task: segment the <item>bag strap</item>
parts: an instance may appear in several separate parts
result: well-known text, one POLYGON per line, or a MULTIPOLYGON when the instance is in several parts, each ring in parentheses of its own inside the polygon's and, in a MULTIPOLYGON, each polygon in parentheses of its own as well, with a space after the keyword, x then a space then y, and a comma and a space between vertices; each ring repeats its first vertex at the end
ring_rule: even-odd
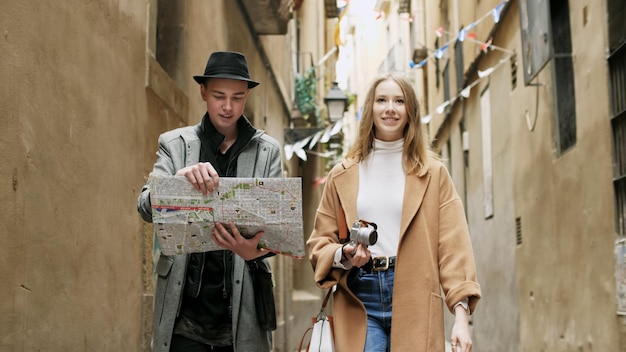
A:
POLYGON ((331 287, 328 291, 324 299, 320 310, 317 316, 317 320, 319 320, 324 317, 324 311, 326 307, 332 292, 333 288, 331 287))
POLYGON ((348 230, 345 213, 340 203, 340 210, 341 214, 338 220, 339 229, 338 227, 339 235, 339 242, 343 244, 348 242, 348 235, 347 230, 348 230))
POLYGON ((331 287, 328 291, 322 304, 321 311, 325 311, 324 310, 329 300, 333 288, 331 287))
MULTIPOLYGON (((308 333, 312 331, 313 330, 313 326, 311 326, 305 331, 301 339, 299 346, 298 351, 302 351, 302 348, 304 344, 305 339, 308 333)), ((307 350, 308 352, 308 347, 307 350)))

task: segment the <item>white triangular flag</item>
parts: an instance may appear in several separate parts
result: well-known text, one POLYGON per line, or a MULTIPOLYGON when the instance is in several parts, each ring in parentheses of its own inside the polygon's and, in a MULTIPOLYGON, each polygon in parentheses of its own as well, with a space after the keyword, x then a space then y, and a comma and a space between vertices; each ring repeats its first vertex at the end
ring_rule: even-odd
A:
POLYGON ((471 86, 467 86, 469 87, 464 88, 460 93, 462 97, 467 98, 465 99, 469 98, 470 94, 471 86))
POLYGON ((294 151, 293 146, 294 145, 289 144, 285 144, 284 147, 285 155, 287 160, 290 160, 292 156, 294 151))
POLYGON ((304 148, 304 147, 309 141, 312 137, 313 136, 309 136, 304 139, 296 143, 296 149, 300 149, 304 148))
POLYGON ((449 105, 449 103, 451 102, 447 101, 445 102, 436 108, 437 113, 439 113, 439 114, 443 113, 445 108, 449 105))
POLYGON ((311 141, 309 145, 309 149, 312 149, 316 144, 320 138, 322 134, 322 131, 320 130, 315 134, 311 140, 311 141))
POLYGON ((340 132, 342 128, 343 122, 343 120, 339 120, 339 121, 335 123, 335 124, 332 128, 330 133, 332 137, 333 136, 340 132))
POLYGON ((331 126, 329 126, 325 128, 322 138, 320 139, 320 143, 325 143, 329 141, 331 136, 330 131, 331 133, 331 126))
POLYGON ((295 153, 298 157, 304 161, 307 161, 307 156, 305 151, 303 150, 305 149, 297 149, 295 152, 295 153))
POLYGON ((432 118, 431 114, 426 116, 421 118, 421 122, 422 124, 426 124, 430 122, 432 118))
POLYGON ((492 68, 486 69, 488 70, 482 71, 478 70, 478 74, 477 72, 479 78, 483 78, 491 74, 494 70, 493 66, 492 68))

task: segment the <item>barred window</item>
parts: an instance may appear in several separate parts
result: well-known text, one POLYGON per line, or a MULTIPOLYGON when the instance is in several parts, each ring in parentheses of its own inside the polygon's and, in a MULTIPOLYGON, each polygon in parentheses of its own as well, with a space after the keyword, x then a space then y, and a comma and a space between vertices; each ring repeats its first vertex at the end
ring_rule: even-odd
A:
POLYGON ((613 168, 615 199, 616 219, 616 228, 618 235, 626 237, 626 42, 621 47, 611 54, 609 58, 609 67, 611 87, 611 121, 613 140, 613 168))
MULTIPOLYGON (((626 239, 626 21, 626 3, 622 0, 608 0, 609 49, 610 53, 608 60, 610 89, 610 106, 613 152, 613 175, 615 210, 615 228, 617 233, 616 252, 621 248, 622 254, 626 239)), ((620 283, 620 277, 616 274, 617 300, 617 311, 619 315, 626 315, 626 301, 623 287, 620 283)), ((624 255, 616 257, 617 265, 624 265, 624 255)))
POLYGON ((613 175, 614 179, 616 230, 619 236, 626 239, 626 23, 626 4, 621 0, 613 0, 608 2, 609 27, 614 30, 610 35, 609 45, 611 51, 608 61, 610 79, 611 121, 613 140, 613 175))

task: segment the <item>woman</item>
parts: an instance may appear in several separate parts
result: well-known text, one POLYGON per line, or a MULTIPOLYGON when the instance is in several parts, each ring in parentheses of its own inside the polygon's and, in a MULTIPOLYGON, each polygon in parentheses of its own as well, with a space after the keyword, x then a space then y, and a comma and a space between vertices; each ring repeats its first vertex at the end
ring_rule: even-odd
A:
POLYGON ((376 79, 367 93, 357 141, 344 160, 330 171, 316 216, 313 232, 307 243, 317 285, 325 289, 336 285, 333 310, 335 343, 338 351, 443 351, 445 347, 442 288, 447 307, 456 316, 451 338, 453 352, 471 352, 472 341, 469 334, 468 317, 474 310, 481 294, 476 274, 473 252, 463 206, 445 166, 429 148, 420 123, 416 94, 409 81, 402 77, 390 75, 376 79), (357 220, 377 224, 378 239, 374 245, 343 243, 338 238, 340 224, 346 220, 350 226, 357 220))

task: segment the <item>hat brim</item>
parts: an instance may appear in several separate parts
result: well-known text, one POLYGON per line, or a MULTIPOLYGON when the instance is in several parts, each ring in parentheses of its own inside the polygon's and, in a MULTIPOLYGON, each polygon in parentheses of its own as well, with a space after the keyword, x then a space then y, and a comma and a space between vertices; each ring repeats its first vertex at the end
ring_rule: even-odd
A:
POLYGON ((245 81, 248 83, 248 88, 253 88, 259 85, 260 83, 244 77, 236 75, 224 74, 219 74, 215 75, 203 75, 193 76, 194 79, 197 83, 202 84, 208 79, 211 78, 218 78, 245 81))

